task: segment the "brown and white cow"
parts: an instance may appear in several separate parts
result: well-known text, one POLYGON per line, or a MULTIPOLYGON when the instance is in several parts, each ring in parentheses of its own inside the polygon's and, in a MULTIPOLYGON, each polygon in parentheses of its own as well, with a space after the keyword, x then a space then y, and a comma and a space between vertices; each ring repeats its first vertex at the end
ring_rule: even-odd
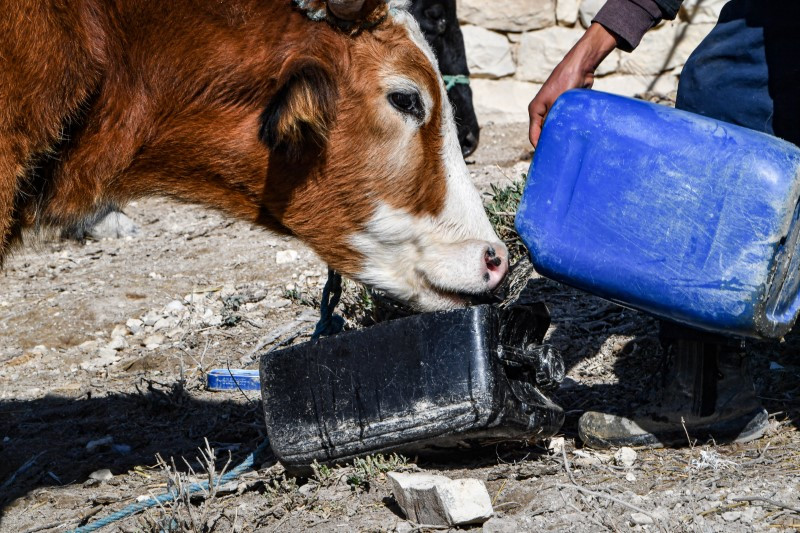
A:
POLYGON ((426 310, 463 305, 465 296, 494 290, 507 272, 507 251, 490 226, 461 155, 452 112, 431 51, 404 3, 371 0, 295 0, 226 0, 218 3, 205 0, 0 0, 0 207, 0 261, 26 227, 75 225, 99 210, 151 194, 199 203, 306 241, 332 268, 426 310))

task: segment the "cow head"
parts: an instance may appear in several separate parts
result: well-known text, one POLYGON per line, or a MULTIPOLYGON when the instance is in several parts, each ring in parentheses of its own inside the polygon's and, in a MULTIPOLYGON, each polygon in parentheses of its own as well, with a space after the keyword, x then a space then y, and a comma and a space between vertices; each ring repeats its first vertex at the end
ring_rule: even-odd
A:
MULTIPOLYGON (((452 110, 433 55, 414 19, 401 5, 392 5, 387 18, 367 31, 322 32, 289 52, 278 77, 278 88, 261 116, 261 138, 270 150, 266 187, 263 199, 264 217, 274 220, 311 245, 330 266, 354 279, 383 290, 425 311, 465 305, 468 295, 484 294, 498 286, 507 272, 507 251, 492 229, 462 157, 452 110)), ((343 11, 341 18, 358 22, 358 15, 368 18, 372 12, 362 4, 343 11)))
MULTIPOLYGON (((412 0, 409 9, 419 23, 421 29, 437 58, 441 72, 445 77, 464 76, 459 80, 468 79, 469 74, 463 37, 456 15, 456 0, 412 0)), ((453 83, 449 85, 448 96, 454 108, 459 140, 464 157, 470 155, 477 148, 480 130, 472 103, 472 94, 469 84, 453 83)))

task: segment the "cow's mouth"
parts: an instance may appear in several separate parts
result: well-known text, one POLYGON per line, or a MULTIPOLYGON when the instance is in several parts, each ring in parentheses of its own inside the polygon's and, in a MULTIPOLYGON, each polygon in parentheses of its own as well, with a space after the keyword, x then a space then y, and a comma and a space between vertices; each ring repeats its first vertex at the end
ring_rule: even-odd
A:
MULTIPOLYGON (((496 304, 502 302, 505 295, 505 291, 503 286, 499 287, 493 291, 477 293, 463 292, 441 287, 428 283, 427 286, 428 291, 434 295, 436 299, 440 299, 449 304, 441 307, 445 309, 462 308, 473 305, 488 304, 496 304)), ((431 309, 418 309, 424 311, 431 309)), ((418 308, 425 307, 421 304, 418 308)))

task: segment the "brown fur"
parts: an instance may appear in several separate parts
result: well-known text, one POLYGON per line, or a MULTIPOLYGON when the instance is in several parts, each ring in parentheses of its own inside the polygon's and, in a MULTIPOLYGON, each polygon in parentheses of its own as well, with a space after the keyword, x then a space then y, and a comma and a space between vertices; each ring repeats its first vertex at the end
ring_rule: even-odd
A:
POLYGON ((164 195, 212 207, 307 241, 329 264, 347 274, 357 273, 360 258, 347 239, 366 224, 378 199, 417 214, 437 214, 444 205, 445 181, 441 158, 441 99, 435 72, 423 54, 389 18, 373 29, 352 34, 323 23, 313 23, 286 0, 172 0, 168 2, 152 0, 0 0, 0 177, 0 262, 24 226, 74 224, 104 205, 122 205, 145 195, 164 195), (403 170, 386 169, 400 125, 384 117, 385 97, 378 74, 389 66, 428 88, 436 101, 429 122, 421 128, 403 170), (275 120, 268 132, 261 127, 270 112, 275 120))

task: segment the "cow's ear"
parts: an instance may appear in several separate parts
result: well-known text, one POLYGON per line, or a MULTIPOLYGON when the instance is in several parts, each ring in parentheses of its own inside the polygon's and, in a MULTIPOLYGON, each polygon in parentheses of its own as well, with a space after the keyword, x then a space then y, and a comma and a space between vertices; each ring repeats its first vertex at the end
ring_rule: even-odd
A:
POLYGON ((291 159, 298 159, 309 149, 321 150, 325 145, 336 115, 335 108, 337 97, 337 88, 331 72, 318 62, 306 62, 295 66, 284 77, 280 87, 263 112, 261 119, 260 138, 272 150, 282 152, 291 159))

